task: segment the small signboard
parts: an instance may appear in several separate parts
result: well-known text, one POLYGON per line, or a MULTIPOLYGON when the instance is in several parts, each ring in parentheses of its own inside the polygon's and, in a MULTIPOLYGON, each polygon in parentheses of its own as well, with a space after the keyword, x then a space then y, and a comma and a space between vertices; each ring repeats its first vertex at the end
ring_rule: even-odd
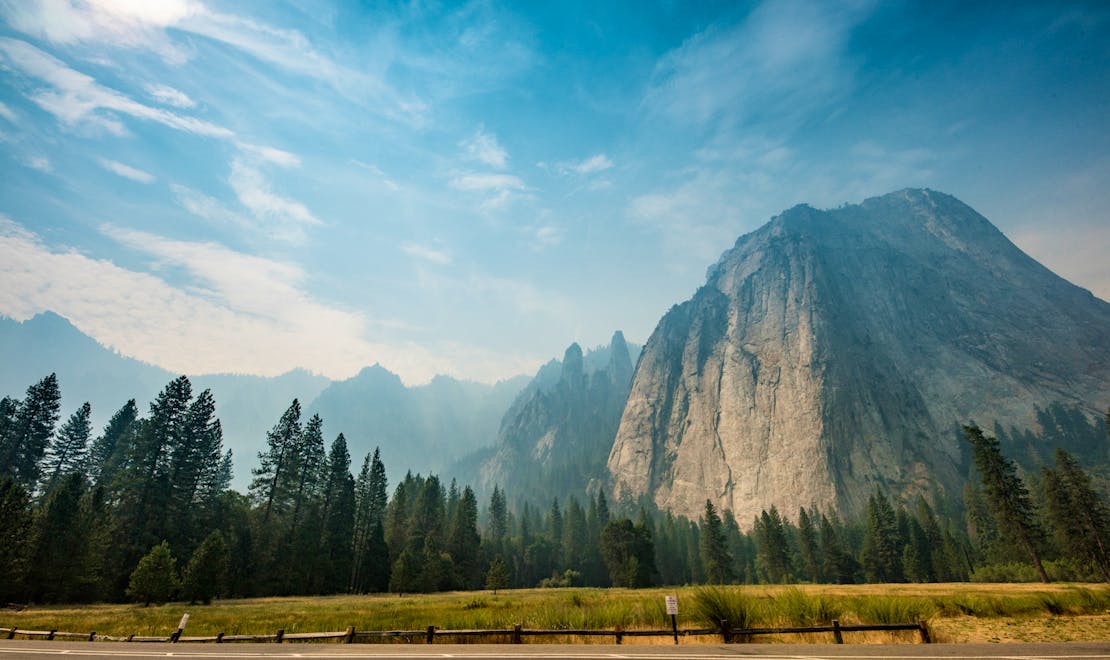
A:
POLYGON ((671 615, 678 615, 678 603, 676 595, 665 595, 666 614, 671 615))

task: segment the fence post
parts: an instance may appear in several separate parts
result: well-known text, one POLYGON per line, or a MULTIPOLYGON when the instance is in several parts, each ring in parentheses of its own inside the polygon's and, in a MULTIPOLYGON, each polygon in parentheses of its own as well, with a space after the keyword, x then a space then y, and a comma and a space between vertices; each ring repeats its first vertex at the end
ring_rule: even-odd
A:
POLYGON ((436 630, 435 626, 428 626, 426 633, 426 643, 430 644, 434 644, 435 630, 436 630))
POLYGON ((178 628, 175 632, 171 634, 169 641, 172 643, 177 643, 184 629, 178 628))
POLYGON ((721 620, 721 632, 724 643, 731 643, 731 638, 732 638, 730 625, 727 620, 721 620))
POLYGON ((354 626, 347 626, 346 633, 344 639, 344 644, 352 644, 354 636, 355 628, 354 626))
POLYGON ((514 624, 514 627, 511 640, 512 644, 521 644, 522 642, 521 632, 522 628, 522 623, 514 624))
POLYGON ((832 623, 834 638, 836 644, 844 644, 843 640, 842 633, 840 629, 839 621, 833 618, 832 623))
POLYGON ((89 635, 88 641, 91 642, 95 641, 96 632, 92 631, 89 635))
POLYGON ((56 629, 51 629, 47 637, 47 640, 54 640, 55 638, 56 629))
POLYGON ((615 643, 619 645, 623 643, 623 629, 619 624, 615 628, 615 643))
POLYGON ((223 642, 224 632, 220 631, 222 632, 218 632, 216 636, 215 643, 219 644, 223 642))
POLYGON ((925 621, 921 621, 919 624, 919 629, 921 640, 923 644, 931 644, 931 639, 929 631, 927 625, 925 621))
POLYGON ((284 638, 285 631, 283 628, 277 630, 276 637, 276 643, 281 644, 284 638))
POLYGON ((14 639, 14 637, 16 633, 16 626, 14 625, 9 629, 7 639, 14 639))

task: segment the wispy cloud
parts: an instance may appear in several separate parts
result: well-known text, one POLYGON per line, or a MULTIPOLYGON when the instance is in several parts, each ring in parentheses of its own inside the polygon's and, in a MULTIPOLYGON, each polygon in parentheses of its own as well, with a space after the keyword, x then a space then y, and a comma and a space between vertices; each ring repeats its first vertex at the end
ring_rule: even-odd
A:
POLYGON ((775 123, 793 120, 850 93, 855 69, 847 53, 849 32, 870 12, 869 2, 847 5, 809 0, 764 1, 736 26, 712 26, 660 59, 644 101, 649 110, 666 114, 671 120, 704 124, 717 119, 740 125, 752 121, 775 123))
POLYGON ((270 183, 259 170, 240 159, 234 159, 231 164, 231 170, 228 181, 238 199, 268 230, 275 238, 294 242, 304 239, 304 226, 324 224, 304 204, 275 193, 270 183))
POLYGON ((157 101, 163 104, 183 109, 190 109, 196 107, 196 103, 188 96, 184 93, 172 87, 162 84, 149 84, 144 87, 148 94, 157 101))
POLYGON ((402 251, 411 256, 420 260, 440 265, 447 265, 451 263, 453 259, 450 253, 445 250, 423 245, 412 243, 408 243, 402 246, 402 251))
POLYGON ((25 158, 24 163, 31 168, 46 173, 52 173, 54 170, 53 164, 48 157, 41 155, 31 155, 25 158))
POLYGON ((16 114, 6 105, 2 102, 0 102, 0 117, 1 117, 11 123, 16 123, 17 119, 16 114))
MULTIPOLYGON (((237 15, 215 11, 199 0, 160 0, 154 3, 131 0, 110 0, 85 3, 72 0, 24 0, 8 8, 8 21, 16 30, 58 44, 96 42, 118 47, 146 49, 156 53, 171 63, 180 64, 189 59, 190 49, 175 42, 171 34, 182 32, 219 42, 286 72, 322 81, 347 98, 357 101, 376 114, 407 123, 420 122, 428 106, 423 100, 395 89, 376 71, 341 64, 318 49, 299 31, 281 28, 237 15)), ((384 71, 386 62, 378 65, 384 71)))
POLYGON ((499 169, 507 168, 509 157, 508 153, 498 142, 496 136, 483 128, 479 128, 475 135, 461 142, 460 145, 469 159, 475 160, 499 169))
POLYGON ((526 187, 523 181, 517 176, 505 174, 467 174, 458 176, 451 180, 450 185, 458 190, 469 191, 490 191, 513 190, 524 190, 526 187))
POLYGON ((242 151, 260 158, 271 163, 286 167, 298 167, 301 163, 300 159, 296 154, 280 149, 272 147, 239 142, 238 146, 242 151))
POLYGON ((607 170, 613 167, 614 163, 604 154, 597 154, 591 157, 571 166, 572 170, 580 174, 585 175, 591 174, 607 170))
POLYGON ((400 191, 400 185, 386 174, 381 168, 376 165, 366 163, 356 159, 350 159, 350 163, 369 172, 379 179, 385 186, 394 191, 400 191))
POLYGON ((134 181, 146 184, 152 183, 155 179, 154 175, 147 172, 110 159, 101 158, 97 160, 103 168, 120 176, 134 181))
POLYGON ((170 188, 177 202, 189 213, 218 225, 228 224, 254 231, 259 231, 258 223, 230 209, 216 199, 200 192, 179 184, 171 184, 170 188))
POLYGON ((142 104, 121 93, 97 83, 95 79, 69 67, 56 58, 23 41, 0 36, 0 63, 44 83, 47 87, 38 87, 27 92, 28 98, 66 125, 88 124, 118 135, 125 133, 125 128, 116 115, 124 115, 143 120, 156 122, 174 129, 209 137, 230 138, 234 135, 229 129, 198 119, 142 104))

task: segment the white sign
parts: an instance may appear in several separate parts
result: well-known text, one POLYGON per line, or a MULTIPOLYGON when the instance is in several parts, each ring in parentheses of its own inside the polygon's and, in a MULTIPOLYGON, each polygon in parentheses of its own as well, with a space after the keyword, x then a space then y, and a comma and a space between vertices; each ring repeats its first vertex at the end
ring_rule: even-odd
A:
POLYGON ((666 610, 666 614, 671 615, 678 615, 678 603, 676 595, 666 595, 665 598, 666 610))
POLYGON ((179 624, 179 629, 183 630, 186 626, 189 619, 189 614, 185 613, 182 617, 179 624))

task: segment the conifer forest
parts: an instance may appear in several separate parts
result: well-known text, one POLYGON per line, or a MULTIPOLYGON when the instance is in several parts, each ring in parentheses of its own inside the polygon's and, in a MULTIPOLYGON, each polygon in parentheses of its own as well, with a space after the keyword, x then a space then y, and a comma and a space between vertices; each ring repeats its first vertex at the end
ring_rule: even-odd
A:
POLYGON ((231 489, 233 457, 224 447, 211 391, 195 392, 186 376, 170 381, 144 412, 131 400, 123 403, 103 429, 91 429, 88 403, 63 418, 58 380, 53 374, 28 387, 23 399, 3 398, 0 407, 0 602, 33 603, 208 601, 229 597, 389 592, 403 593, 546 586, 643 586, 709 583, 811 583, 1077 580, 1110 581, 1110 511, 1098 485, 1075 456, 1061 448, 1039 471, 1022 468, 1005 454, 999 441, 972 425, 963 430, 974 468, 962 495, 941 501, 897 501, 878 489, 871 494, 862 517, 850 520, 815 507, 791 511, 768 510, 745 522, 707 501, 702 515, 695 521, 658 511, 646 502, 610 502, 603 487, 540 503, 497 487, 481 500, 469 485, 413 473, 390 485, 379 452, 352 458, 344 435, 324 439, 319 415, 306 418, 295 399, 267 433, 265 449, 255 457, 235 457, 253 476, 246 494, 231 489))

